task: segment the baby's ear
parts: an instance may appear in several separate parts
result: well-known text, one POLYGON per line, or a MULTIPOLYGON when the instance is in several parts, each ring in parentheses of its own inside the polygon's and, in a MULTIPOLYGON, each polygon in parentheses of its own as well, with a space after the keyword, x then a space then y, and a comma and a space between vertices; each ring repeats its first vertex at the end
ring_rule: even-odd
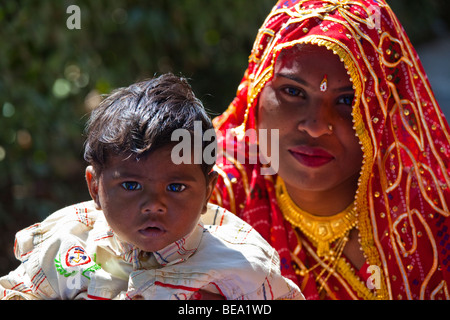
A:
POLYGON ((101 208, 100 202, 99 200, 99 196, 98 192, 99 188, 98 176, 93 167, 94 166, 88 166, 87 168, 86 166, 85 176, 89 192, 96 205, 96 209, 100 210, 101 208))
POLYGON ((213 170, 208 175, 206 189, 206 199, 203 213, 206 213, 207 208, 206 207, 206 206, 208 202, 211 197, 217 182, 218 178, 218 174, 217 172, 213 170))

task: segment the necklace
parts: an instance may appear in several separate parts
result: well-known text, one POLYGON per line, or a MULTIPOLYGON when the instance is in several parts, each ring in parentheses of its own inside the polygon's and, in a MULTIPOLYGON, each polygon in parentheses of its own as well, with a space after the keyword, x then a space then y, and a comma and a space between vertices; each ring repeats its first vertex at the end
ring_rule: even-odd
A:
POLYGON ((317 247, 317 255, 320 257, 330 258, 332 257, 336 258, 336 252, 331 249, 331 244, 338 239, 344 240, 347 243, 349 231, 355 227, 357 222, 357 215, 353 203, 347 207, 344 211, 332 216, 315 216, 299 208, 293 201, 288 194, 283 180, 277 176, 276 187, 276 193, 277 201, 285 219, 294 226, 299 228, 317 247))

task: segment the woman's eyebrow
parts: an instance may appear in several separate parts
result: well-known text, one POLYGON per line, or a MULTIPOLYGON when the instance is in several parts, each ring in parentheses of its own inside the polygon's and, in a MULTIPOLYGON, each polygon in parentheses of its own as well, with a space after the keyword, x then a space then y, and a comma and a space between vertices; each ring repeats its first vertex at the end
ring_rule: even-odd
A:
POLYGON ((281 77, 289 79, 299 83, 305 86, 310 86, 308 82, 305 80, 301 78, 294 74, 286 73, 275 73, 276 78, 277 77, 281 77))
MULTIPOLYGON (((281 77, 289 79, 298 83, 302 85, 307 87, 311 87, 311 85, 305 80, 299 77, 295 74, 279 72, 274 74, 277 77, 281 77)), ((347 86, 345 86, 333 89, 333 91, 338 92, 354 92, 353 86, 351 85, 347 86)))

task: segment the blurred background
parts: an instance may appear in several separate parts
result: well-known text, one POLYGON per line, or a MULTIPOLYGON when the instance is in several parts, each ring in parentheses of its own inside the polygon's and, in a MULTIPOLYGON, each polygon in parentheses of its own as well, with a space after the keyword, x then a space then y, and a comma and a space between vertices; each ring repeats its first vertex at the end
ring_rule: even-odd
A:
MULTIPOLYGON (((169 71, 189 78, 193 89, 213 116, 224 111, 233 98, 247 64, 248 56, 258 29, 276 0, 160 0, 138 1, 112 0, 75 0, 69 1, 1 0, 0 7, 0 276, 18 266, 13 254, 14 235, 19 230, 43 219, 55 210, 74 203, 90 199, 84 180, 83 133, 88 113, 99 101, 99 95, 108 93, 116 87, 127 86, 133 82, 169 71), (81 29, 67 29, 66 22, 72 13, 65 12, 72 3, 81 9, 81 29)), ((449 54, 450 2, 446 0, 387 0, 399 18, 419 53, 444 113, 450 118, 450 69, 449 54)))

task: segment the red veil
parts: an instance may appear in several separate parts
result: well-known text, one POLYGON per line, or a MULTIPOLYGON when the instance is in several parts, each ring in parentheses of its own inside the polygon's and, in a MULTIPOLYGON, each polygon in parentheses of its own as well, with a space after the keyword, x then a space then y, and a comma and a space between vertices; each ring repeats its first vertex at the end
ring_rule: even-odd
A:
POLYGON ((449 207, 450 201, 449 138, 449 126, 435 99, 419 58, 397 18, 385 1, 314 0, 310 1, 278 1, 258 32, 249 60, 249 64, 234 100, 223 114, 214 120, 223 151, 216 165, 220 178, 212 200, 234 212, 248 222, 276 248, 280 255, 282 273, 296 282, 308 299, 449 299, 450 268, 449 207), (274 189, 275 175, 261 175, 261 163, 237 156, 241 151, 239 137, 246 129, 257 129, 254 114, 260 91, 272 77, 274 65, 280 51, 298 44, 311 44, 325 47, 337 54, 345 65, 355 90, 353 109, 354 128, 363 148, 364 159, 355 200, 357 205, 360 240, 367 264, 358 271, 348 261, 319 277, 321 265, 314 275, 299 276, 294 270, 293 265, 312 265, 317 263, 311 243, 302 237, 297 237, 292 226, 285 220, 278 206, 274 189), (369 287, 366 280, 371 275, 378 277, 374 286, 369 287), (318 282, 326 289, 319 292, 318 282))

